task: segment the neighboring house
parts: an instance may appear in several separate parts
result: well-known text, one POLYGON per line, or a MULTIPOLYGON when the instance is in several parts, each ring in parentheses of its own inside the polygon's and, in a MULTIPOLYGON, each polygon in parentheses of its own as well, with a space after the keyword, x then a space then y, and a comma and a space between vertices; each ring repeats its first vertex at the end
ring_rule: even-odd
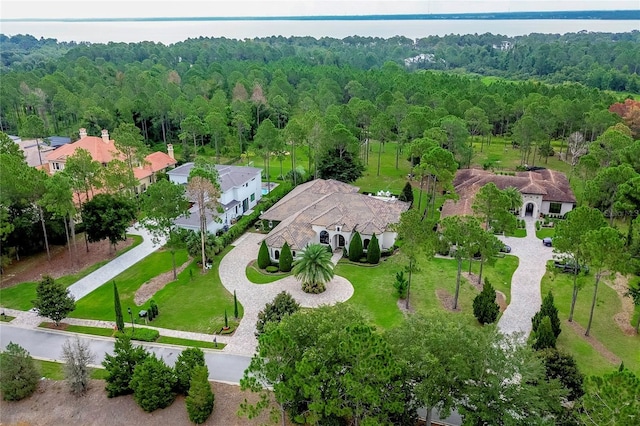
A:
POLYGON ((453 182, 455 190, 459 197, 458 201, 446 200, 442 208, 441 218, 453 215, 473 215, 472 207, 475 195, 480 188, 488 183, 493 182, 500 190, 509 187, 514 187, 519 190, 522 195, 523 203, 519 213, 520 217, 530 216, 537 217, 541 214, 548 215, 552 217, 562 217, 575 207, 576 199, 564 174, 560 172, 547 169, 524 172, 517 172, 513 175, 498 175, 488 171, 477 169, 464 169, 457 172, 453 182))
POLYGON ((24 153, 27 164, 32 167, 42 168, 47 169, 46 155, 58 147, 71 142, 71 139, 67 137, 55 136, 50 136, 39 140, 33 139, 28 139, 22 140, 19 136, 8 136, 15 142, 16 142, 24 153))
MULTIPOLYGON (((258 168, 240 166, 216 165, 215 167, 218 172, 221 195, 219 199, 220 209, 215 212, 207 211, 207 227, 209 232, 214 233, 231 225, 239 217, 251 211, 262 197, 261 176, 262 170, 258 168)), ((190 208, 188 217, 181 217, 176 220, 176 225, 182 228, 200 231, 200 218, 197 204, 190 208)), ((194 163, 187 163, 168 172, 169 180, 176 184, 187 185, 190 170, 194 167, 194 163)))
MULTIPOLYGON (((98 162, 105 166, 111 161, 115 159, 125 160, 123 156, 116 147, 114 141, 109 138, 109 134, 107 130, 102 130, 102 137, 88 136, 85 128, 79 130, 80 139, 72 143, 64 144, 46 155, 46 159, 49 173, 53 174, 64 169, 67 158, 75 154, 76 150, 80 149, 84 149, 89 152, 93 160, 98 162)), ((146 156, 144 164, 134 167, 133 173, 138 182, 136 193, 144 192, 148 186, 156 181, 156 174, 171 168, 177 163, 173 155, 173 148, 171 144, 167 144, 168 153, 159 152, 155 152, 146 156)))
POLYGON ((374 233, 378 239, 381 250, 389 249, 394 245, 397 235, 392 226, 399 222, 401 213, 409 209, 409 203, 400 201, 394 197, 378 197, 358 193, 359 188, 334 180, 318 179, 298 186, 267 211, 260 216, 266 226, 273 228, 266 238, 266 243, 272 260, 277 261, 285 241, 290 245, 294 257, 312 243, 318 243, 328 246, 333 250, 348 247, 355 232, 359 232, 366 250, 374 233))

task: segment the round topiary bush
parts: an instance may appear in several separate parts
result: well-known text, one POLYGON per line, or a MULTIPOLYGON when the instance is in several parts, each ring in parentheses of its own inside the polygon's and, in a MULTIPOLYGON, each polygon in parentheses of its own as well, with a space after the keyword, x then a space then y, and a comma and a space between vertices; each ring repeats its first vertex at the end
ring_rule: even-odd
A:
POLYGON ((270 265, 265 268, 266 272, 271 273, 275 273, 279 271, 279 270, 278 266, 270 265))

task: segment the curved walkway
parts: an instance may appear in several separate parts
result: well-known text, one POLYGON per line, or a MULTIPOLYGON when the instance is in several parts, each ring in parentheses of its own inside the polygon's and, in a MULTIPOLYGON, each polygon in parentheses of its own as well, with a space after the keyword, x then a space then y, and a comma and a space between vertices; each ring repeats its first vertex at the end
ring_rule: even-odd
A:
MULTIPOLYGON (((243 355, 254 355, 257 345, 257 340, 254 334, 259 312, 281 292, 286 290, 302 307, 315 307, 323 305, 330 305, 348 300, 354 293, 353 287, 349 281, 342 277, 336 276, 327 284, 327 290, 321 294, 309 294, 302 291, 300 283, 295 277, 289 276, 269 284, 254 284, 247 279, 245 271, 248 264, 257 258, 260 245, 265 236, 261 234, 251 233, 246 233, 232 244, 236 247, 225 255, 219 266, 219 272, 222 284, 231 293, 236 292, 238 300, 242 303, 244 310, 244 315, 232 338, 229 339, 224 351, 243 355)), ((334 264, 339 260, 342 254, 332 256, 332 260, 334 264)))
POLYGON ((90 274, 79 280, 68 288, 71 294, 78 300, 84 297, 97 288, 111 280, 119 274, 149 255, 165 244, 164 238, 155 244, 151 235, 146 229, 140 226, 134 226, 127 230, 128 234, 140 235, 143 239, 142 243, 130 250, 114 259, 90 274))
POLYGON ((512 248, 511 254, 519 257, 519 264, 513 275, 511 285, 511 296, 510 303, 498 322, 499 329, 505 334, 520 333, 526 340, 532 329, 531 319, 541 306, 541 292, 540 288, 541 280, 545 273, 547 262, 553 258, 553 248, 543 246, 542 241, 536 237, 535 218, 525 217, 527 234, 526 238, 506 237, 500 237, 501 240, 512 248))

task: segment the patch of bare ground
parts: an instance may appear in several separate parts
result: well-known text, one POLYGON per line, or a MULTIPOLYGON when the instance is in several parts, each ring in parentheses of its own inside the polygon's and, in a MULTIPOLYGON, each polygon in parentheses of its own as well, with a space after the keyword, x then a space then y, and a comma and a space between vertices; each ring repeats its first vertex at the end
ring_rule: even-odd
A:
MULTIPOLYGON (((104 380, 92 380, 88 391, 85 395, 78 397, 72 395, 64 381, 42 380, 36 392, 29 398, 16 402, 1 401, 0 406, 0 425, 43 426, 56 426, 60 425, 71 426, 123 426, 192 425, 188 418, 184 397, 178 396, 171 406, 148 413, 144 412, 135 402, 132 395, 108 398, 104 388, 104 380)), ((250 392, 241 392, 238 386, 214 382, 210 382, 215 396, 214 411, 204 425, 223 425, 227 426, 242 425, 260 425, 269 423, 269 410, 265 410, 258 418, 250 420, 244 417, 238 417, 237 410, 245 398, 254 404, 260 397, 250 392)))
POLYGON ((592 346, 595 350, 612 364, 617 365, 621 363, 621 359, 614 354, 610 351, 598 340, 592 336, 585 336, 585 328, 581 326, 581 325, 574 321, 570 322, 568 320, 564 323, 572 328, 575 332, 592 346))
POLYGON ((400 299, 400 297, 397 301, 397 306, 400 311, 404 314, 408 314, 416 312, 410 304, 408 309, 406 306, 406 299, 400 299))
MULTIPOLYGON (((48 261, 46 251, 35 255, 21 257, 20 260, 13 259, 12 263, 5 268, 2 277, 1 288, 9 287, 23 282, 40 280, 43 275, 49 275, 55 278, 76 273, 98 262, 115 258, 117 253, 107 239, 89 244, 89 249, 87 253, 83 235, 79 233, 76 237, 77 245, 72 244, 71 252, 67 246, 50 246, 51 260, 48 261)), ((126 240, 118 243, 117 250, 125 249, 133 244, 133 238, 127 238, 126 240)))
POLYGON ((617 273, 615 279, 606 281, 606 285, 614 289, 620 299, 622 308, 621 312, 614 315, 614 320, 623 333, 628 336, 636 335, 635 329, 631 324, 635 307, 632 298, 624 296, 629 288, 629 281, 628 277, 617 273))
MULTIPOLYGON (((173 268, 171 270, 155 277, 143 284, 136 292, 134 298, 134 302, 138 307, 153 297, 154 294, 163 288, 168 284, 174 281, 173 274, 173 268)), ((190 257, 185 263, 179 266, 176 270, 176 274, 180 274, 191 263, 192 259, 190 257)))
POLYGON ((447 290, 439 288, 440 289, 436 289, 436 295, 442 306, 447 310, 454 312, 459 312, 460 308, 459 304, 456 309, 453 308, 454 304, 454 298, 447 290))

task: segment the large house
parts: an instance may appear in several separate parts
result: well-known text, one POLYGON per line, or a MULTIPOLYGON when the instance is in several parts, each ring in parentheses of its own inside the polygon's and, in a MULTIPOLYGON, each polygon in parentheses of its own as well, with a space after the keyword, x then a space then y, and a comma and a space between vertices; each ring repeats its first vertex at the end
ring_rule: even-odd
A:
MULTIPOLYGON (((217 211, 207 210, 207 227, 209 232, 214 233, 231 225, 239 217, 251 211, 262 197, 261 176, 261 168, 221 165, 214 166, 219 174, 219 182, 221 195, 218 200, 221 208, 217 211)), ((198 210, 198 206, 194 204, 190 209, 188 216, 178 218, 175 223, 182 228, 200 231, 200 216, 198 210)), ((169 180, 176 184, 186 185, 192 168, 194 167, 194 163, 187 163, 168 172, 169 180)))
POLYGON ((395 244, 397 234, 392 225, 399 223, 401 213, 409 209, 409 203, 400 201, 394 197, 379 197, 357 193, 359 188, 334 180, 318 179, 298 186, 267 211, 263 213, 260 217, 267 226, 273 228, 265 239, 272 261, 278 261, 282 247, 286 241, 291 249, 294 257, 312 243, 319 243, 327 246, 334 250, 348 247, 356 230, 361 236, 364 248, 367 249, 373 234, 377 237, 382 251, 388 249, 395 244))
MULTIPOLYGON (((46 155, 46 159, 48 168, 48 172, 52 174, 64 170, 67 158, 74 155, 78 149, 83 149, 89 152, 93 160, 98 162, 105 166, 111 161, 115 159, 124 160, 124 157, 116 147, 114 141, 110 139, 108 130, 102 130, 101 137, 89 136, 84 128, 81 128, 79 132, 80 138, 75 142, 62 145, 46 155)), ((157 173, 165 171, 173 166, 177 163, 173 155, 173 148, 171 144, 167 145, 168 153, 160 152, 155 152, 146 156, 144 163, 134 168, 133 172, 135 177, 138 181, 138 185, 136 189, 138 193, 145 191, 150 184, 155 183, 157 173)))
POLYGON ((515 187, 522 194, 523 204, 518 215, 523 218, 527 216, 537 217, 541 214, 553 217, 562 217, 575 207, 576 199, 564 174, 560 172, 546 169, 524 172, 517 172, 513 175, 502 175, 479 169, 464 169, 457 172, 453 182, 455 191, 459 197, 458 201, 448 200, 444 203, 441 213, 442 218, 454 215, 473 215, 472 207, 475 195, 479 189, 492 181, 500 189, 515 187))

